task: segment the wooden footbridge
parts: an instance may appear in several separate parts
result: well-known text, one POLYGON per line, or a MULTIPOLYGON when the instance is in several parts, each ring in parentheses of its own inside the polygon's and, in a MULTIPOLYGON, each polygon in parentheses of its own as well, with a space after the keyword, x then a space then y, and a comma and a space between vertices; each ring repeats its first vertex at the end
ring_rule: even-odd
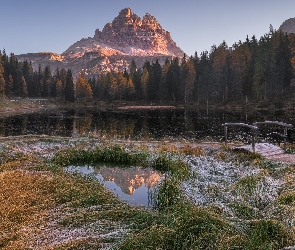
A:
MULTIPOLYGON (((292 129, 294 125, 276 121, 265 121, 263 122, 257 122, 252 125, 243 123, 225 123, 221 125, 224 127, 225 144, 227 144, 228 138, 228 128, 231 127, 245 127, 249 129, 252 140, 252 152, 259 151, 266 151, 271 149, 274 150, 274 147, 270 147, 265 143, 261 144, 260 142, 257 146, 257 136, 258 132, 262 127, 271 125, 271 126, 283 129, 281 133, 273 131, 272 134, 281 137, 283 140, 284 146, 284 150, 286 149, 287 133, 288 129, 292 129)), ((280 150, 282 151, 278 146, 278 151, 280 150)), ((277 152, 280 153, 282 152, 277 152)))

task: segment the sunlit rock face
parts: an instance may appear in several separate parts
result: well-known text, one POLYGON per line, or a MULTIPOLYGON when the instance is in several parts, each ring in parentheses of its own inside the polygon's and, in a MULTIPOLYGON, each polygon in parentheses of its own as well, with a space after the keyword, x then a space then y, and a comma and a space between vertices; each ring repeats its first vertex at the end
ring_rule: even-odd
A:
POLYGON ((102 31, 97 30, 95 31, 94 40, 98 42, 103 47, 107 47, 119 50, 124 54, 138 56, 150 56, 165 55, 182 57, 184 52, 180 49, 172 39, 169 32, 164 30, 155 17, 154 17, 148 13, 142 19, 132 12, 131 8, 127 8, 122 10, 116 18, 112 22, 105 25, 102 31))
POLYGON ((99 169, 95 169, 95 173, 100 173, 106 181, 112 181, 116 183, 116 185, 120 187, 122 191, 126 194, 131 195, 139 188, 143 185, 149 189, 150 189, 156 186, 162 177, 159 173, 151 169, 145 169, 138 167, 126 168, 128 169, 120 168, 100 167, 99 169))
POLYGON ((49 59, 45 57, 39 57, 39 53, 17 56, 19 60, 30 60, 35 71, 40 63, 44 68, 50 60, 50 66, 55 67, 54 63, 59 67, 71 68, 75 76, 82 69, 90 75, 96 75, 101 72, 122 71, 129 68, 130 63, 133 59, 140 68, 146 60, 151 61, 159 60, 160 64, 163 64, 166 58, 170 59, 174 57, 183 57, 184 53, 176 44, 173 40, 169 32, 163 29, 161 25, 154 16, 148 13, 142 18, 138 17, 130 8, 125 8, 119 12, 118 16, 111 22, 106 24, 102 30, 97 29, 92 37, 84 38, 70 46, 62 55, 55 54, 54 58, 49 59))
POLYGON ((285 20, 279 28, 279 30, 283 31, 282 32, 290 34, 291 33, 295 33, 295 18, 292 18, 285 20))

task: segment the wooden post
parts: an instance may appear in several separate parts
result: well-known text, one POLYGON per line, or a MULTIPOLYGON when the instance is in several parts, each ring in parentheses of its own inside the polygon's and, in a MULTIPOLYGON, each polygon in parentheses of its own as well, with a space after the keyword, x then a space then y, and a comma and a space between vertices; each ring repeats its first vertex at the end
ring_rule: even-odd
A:
POLYGON ((252 129, 251 128, 252 132, 252 148, 254 154, 255 152, 255 144, 256 130, 252 129))
POLYGON ((225 136, 225 146, 227 143, 227 126, 225 124, 224 128, 225 136))
POLYGON ((266 121, 262 122, 257 122, 253 124, 257 126, 260 125, 265 125, 269 124, 273 125, 282 126, 284 130, 284 133, 283 134, 279 133, 275 133, 279 136, 283 138, 284 144, 284 150, 286 150, 287 131, 288 129, 292 129, 293 127, 293 125, 292 124, 282 123, 284 122, 272 121, 266 121))
POLYGON ((284 150, 286 150, 286 146, 287 132, 287 128, 285 125, 284 130, 284 150))
POLYGON ((228 131, 228 126, 237 126, 246 127, 250 129, 251 129, 252 135, 252 148, 254 153, 255 151, 255 144, 256 132, 258 129, 258 127, 252 125, 241 123, 226 123, 221 125, 224 126, 225 138, 225 144, 227 143, 228 131))

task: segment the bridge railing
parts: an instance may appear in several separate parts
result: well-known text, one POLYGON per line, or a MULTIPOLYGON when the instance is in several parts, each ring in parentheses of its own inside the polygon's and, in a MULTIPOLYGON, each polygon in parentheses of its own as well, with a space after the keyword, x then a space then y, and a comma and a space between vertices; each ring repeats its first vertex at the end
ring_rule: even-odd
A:
POLYGON ((287 133, 288 129, 292 129, 294 125, 281 122, 275 121, 265 121, 263 122, 255 122, 254 125, 258 127, 262 125, 273 125, 281 127, 283 127, 283 133, 273 132, 273 134, 277 135, 282 138, 283 138, 284 144, 284 150, 286 149, 287 133))
POLYGON ((224 126, 225 140, 225 144, 227 144, 228 132, 228 127, 231 126, 235 126, 246 127, 250 129, 251 130, 252 142, 252 149, 254 153, 255 151, 255 140, 257 132, 259 128, 256 126, 243 123, 225 123, 221 125, 224 126))
POLYGON ((263 122, 257 122, 252 125, 243 123, 225 123, 221 125, 224 126, 225 141, 225 145, 227 143, 228 133, 228 127, 231 126, 235 126, 246 127, 250 129, 251 130, 252 142, 252 149, 254 153, 255 151, 255 145, 258 129, 259 131, 259 126, 264 125, 274 125, 283 127, 283 134, 275 132, 272 132, 279 136, 283 138, 284 142, 284 149, 286 149, 287 131, 288 129, 292 129, 294 125, 276 121, 265 121, 263 122))

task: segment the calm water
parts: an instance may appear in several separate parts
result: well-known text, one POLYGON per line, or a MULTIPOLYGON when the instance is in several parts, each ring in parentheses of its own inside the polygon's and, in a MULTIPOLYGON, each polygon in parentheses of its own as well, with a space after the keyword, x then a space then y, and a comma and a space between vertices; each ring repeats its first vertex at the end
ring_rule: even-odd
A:
POLYGON ((133 167, 127 168, 113 167, 103 166, 99 167, 83 166, 71 166, 67 168, 66 167, 66 171, 73 172, 77 172, 86 175, 90 175, 94 176, 97 180, 105 185, 105 187, 114 193, 119 197, 124 200, 133 205, 139 205, 149 207, 153 207, 153 197, 154 189, 157 185, 161 179, 163 175, 156 171, 150 168, 144 169, 140 167, 133 167))
MULTIPOLYGON (((280 113, 258 113, 252 114, 209 111, 195 111, 173 110, 136 111, 116 112, 104 112, 92 110, 54 110, 41 113, 37 113, 17 115, 6 117, 0 117, 0 136, 28 135, 28 134, 64 136, 86 136, 112 138, 118 139, 149 140, 176 139, 183 138, 190 140, 195 140, 204 139, 208 140, 221 141, 223 137, 223 128, 221 125, 226 122, 242 122, 250 124, 257 121, 274 120, 286 122, 295 125, 295 113, 288 114, 280 113)), ((246 131, 241 130, 240 127, 236 132, 232 127, 229 131, 230 139, 241 140, 248 140, 246 131)), ((289 141, 295 141, 294 132, 289 131, 289 141)))

